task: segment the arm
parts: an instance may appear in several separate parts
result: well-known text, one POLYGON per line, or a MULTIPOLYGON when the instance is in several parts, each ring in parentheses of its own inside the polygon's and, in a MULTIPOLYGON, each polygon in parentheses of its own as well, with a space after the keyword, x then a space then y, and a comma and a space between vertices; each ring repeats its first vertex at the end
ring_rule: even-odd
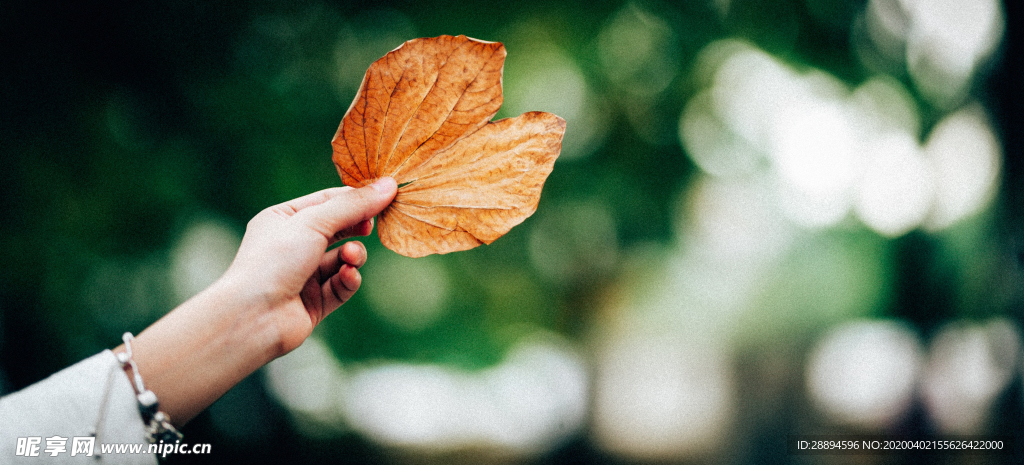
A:
MULTIPOLYGON (((263 210, 249 222, 239 250, 231 266, 217 282, 175 309, 138 335, 132 345, 135 360, 147 387, 157 395, 162 409, 177 426, 186 423, 245 377, 272 360, 298 347, 320 321, 352 296, 362 282, 358 269, 366 261, 366 248, 356 240, 327 251, 328 246, 344 238, 369 234, 372 229, 372 218, 389 204, 396 194, 397 186, 392 178, 383 178, 372 185, 356 189, 345 187, 324 190, 263 210)), ((114 352, 124 352, 123 345, 114 352)))

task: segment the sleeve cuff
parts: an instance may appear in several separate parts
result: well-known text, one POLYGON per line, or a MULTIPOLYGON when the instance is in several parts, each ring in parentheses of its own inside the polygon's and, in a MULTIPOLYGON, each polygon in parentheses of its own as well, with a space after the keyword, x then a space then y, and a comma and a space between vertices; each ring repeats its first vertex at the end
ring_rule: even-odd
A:
POLYGON ((27 459, 37 461, 44 458, 63 462, 80 458, 96 463, 157 463, 154 455, 115 455, 103 456, 97 462, 95 455, 100 454, 100 444, 122 443, 147 444, 147 437, 133 389, 112 351, 105 350, 22 390, 0 398, 0 418, 4 419, 4 427, 0 429, 0 463, 12 459, 27 459), (43 437, 39 457, 21 457, 15 455, 19 437, 43 437), (70 457, 71 437, 95 436, 96 440, 92 458, 81 455, 70 457), (54 436, 68 438, 66 446, 68 450, 54 457, 41 452, 46 446, 46 438, 54 436))

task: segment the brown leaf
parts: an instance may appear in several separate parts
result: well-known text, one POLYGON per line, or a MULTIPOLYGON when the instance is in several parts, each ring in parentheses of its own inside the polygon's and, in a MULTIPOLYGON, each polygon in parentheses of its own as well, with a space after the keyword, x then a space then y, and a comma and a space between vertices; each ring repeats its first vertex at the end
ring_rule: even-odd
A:
POLYGON ((501 43, 480 41, 460 35, 409 40, 371 65, 332 142, 334 162, 345 185, 356 187, 367 185, 381 177, 392 176, 400 185, 396 198, 378 217, 378 233, 385 246, 405 256, 414 257, 464 250, 493 242, 535 212, 544 183, 559 153, 566 121, 551 113, 535 112, 491 122, 502 102, 501 76, 506 52, 501 43))

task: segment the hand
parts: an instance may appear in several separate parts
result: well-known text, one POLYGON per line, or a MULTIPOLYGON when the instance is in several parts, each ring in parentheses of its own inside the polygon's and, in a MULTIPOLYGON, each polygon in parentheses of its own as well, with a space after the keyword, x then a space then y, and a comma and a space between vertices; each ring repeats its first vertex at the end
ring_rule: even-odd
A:
POLYGON ((370 186, 357 189, 345 187, 324 190, 263 210, 250 221, 235 259, 224 276, 208 288, 176 308, 137 336, 133 345, 134 358, 147 387, 157 395, 162 408, 179 427, 211 404, 233 386, 263 365, 299 346, 319 322, 353 295, 362 281, 358 269, 366 260, 366 250, 360 242, 350 242, 328 251, 330 245, 348 237, 370 234, 373 217, 392 201, 398 189, 393 178, 383 178, 370 186))
POLYGON ((280 332, 281 356, 299 346, 311 333, 314 327, 328 315, 351 297, 361 284, 359 269, 367 259, 365 247, 357 240, 327 251, 327 247, 345 238, 368 235, 372 229, 372 218, 389 204, 396 194, 397 186, 393 178, 382 178, 370 186, 358 189, 346 187, 323 190, 263 210, 249 222, 239 250, 224 279, 240 280, 244 287, 258 293, 275 313, 280 332))

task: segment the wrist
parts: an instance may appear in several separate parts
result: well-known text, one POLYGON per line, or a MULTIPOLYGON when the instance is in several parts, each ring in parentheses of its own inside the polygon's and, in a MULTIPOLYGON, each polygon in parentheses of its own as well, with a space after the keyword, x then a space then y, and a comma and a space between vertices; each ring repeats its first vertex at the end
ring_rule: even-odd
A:
POLYGON ((261 297, 249 290, 242 283, 232 279, 222 279, 176 308, 137 336, 133 345, 135 361, 147 387, 155 393, 167 414, 180 426, 211 404, 233 386, 250 374, 276 357, 279 350, 279 335, 261 297))
POLYGON ((266 278, 239 270, 229 269, 209 291, 221 295, 238 304, 236 310, 246 314, 245 319, 253 326, 245 329, 244 335, 257 334, 271 353, 265 363, 290 352, 300 345, 310 335, 318 320, 313 319, 304 299, 310 289, 302 289, 306 282, 296 282, 281 284, 266 281, 266 278))
POLYGON ((217 308, 218 315, 209 319, 215 325, 229 352, 250 355, 251 361, 257 368, 280 356, 281 332, 273 311, 275 297, 264 291, 265 287, 255 284, 239 275, 227 273, 204 291, 206 302, 202 302, 204 308, 217 308), (211 303, 217 307, 208 307, 211 303))

